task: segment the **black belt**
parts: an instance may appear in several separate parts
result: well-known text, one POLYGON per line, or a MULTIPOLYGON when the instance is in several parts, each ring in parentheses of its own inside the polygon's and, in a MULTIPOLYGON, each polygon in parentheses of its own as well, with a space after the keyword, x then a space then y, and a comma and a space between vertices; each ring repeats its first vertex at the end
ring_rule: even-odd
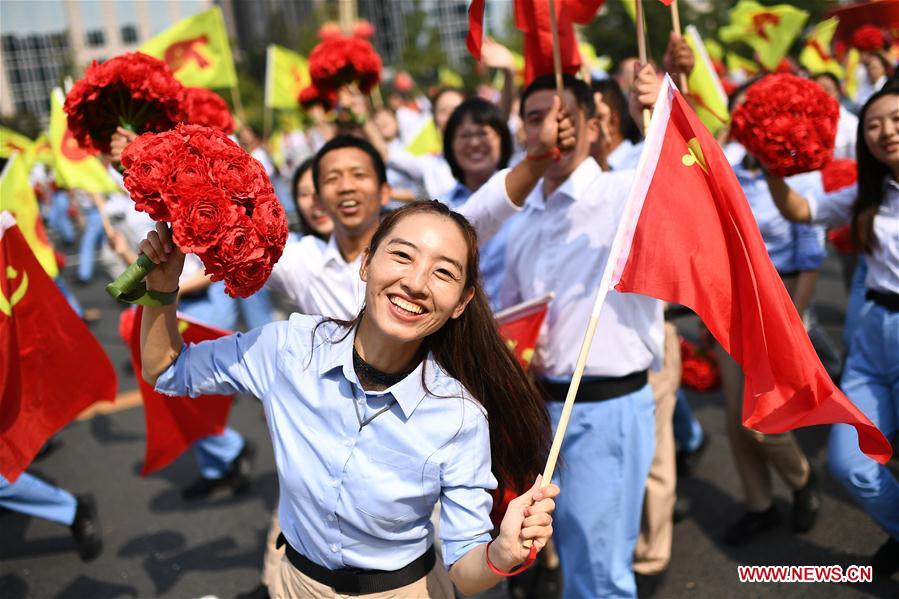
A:
MULTIPOLYGON (((648 382, 648 371, 644 370, 619 377, 596 377, 581 381, 575 400, 577 402, 596 402, 614 399, 637 391, 645 386, 648 382)), ((548 400, 553 401, 565 401, 570 386, 570 382, 560 383, 540 379, 539 384, 548 400)))
POLYGON ((366 594, 384 592, 399 588, 415 582, 428 574, 436 564, 436 554, 432 545, 420 556, 404 567, 393 571, 371 570, 356 568, 350 568, 331 570, 315 563, 296 551, 286 540, 282 532, 278 538, 276 546, 286 545, 286 555, 291 564, 299 571, 321 584, 331 587, 339 594, 366 594))
POLYGON ((899 294, 882 292, 870 289, 868 289, 865 294, 865 298, 893 312, 899 311, 899 294))

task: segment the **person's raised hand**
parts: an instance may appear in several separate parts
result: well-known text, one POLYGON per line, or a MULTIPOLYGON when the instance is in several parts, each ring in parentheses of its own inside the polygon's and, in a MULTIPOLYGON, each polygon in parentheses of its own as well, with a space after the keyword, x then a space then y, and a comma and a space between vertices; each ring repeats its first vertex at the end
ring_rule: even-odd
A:
POLYGON ((149 258, 157 266, 147 273, 146 284, 149 290, 168 293, 177 289, 179 285, 179 278, 183 269, 184 261, 184 255, 174 243, 167 225, 163 222, 157 222, 155 230, 151 230, 139 245, 140 252, 149 258))
POLYGON ((674 79, 677 79, 676 74, 682 74, 687 77, 692 71, 695 64, 695 57, 692 49, 683 37, 671 32, 669 38, 665 53, 663 62, 666 72, 670 73, 674 79))
POLYGON ((487 37, 483 41, 481 49, 481 61, 486 67, 507 70, 514 70, 514 60, 511 52, 504 46, 492 38, 487 37))
POLYGON ((118 164, 121 162, 121 155, 125 148, 138 137, 138 134, 135 132, 120 126, 111 137, 109 158, 113 163, 118 164))
POLYGON ((490 549, 490 560, 496 567, 506 571, 527 560, 531 549, 523 544, 528 540, 539 550, 545 546, 552 534, 552 514, 555 508, 555 498, 561 490, 554 483, 541 490, 542 474, 530 489, 510 502, 500 525, 499 534, 490 549))

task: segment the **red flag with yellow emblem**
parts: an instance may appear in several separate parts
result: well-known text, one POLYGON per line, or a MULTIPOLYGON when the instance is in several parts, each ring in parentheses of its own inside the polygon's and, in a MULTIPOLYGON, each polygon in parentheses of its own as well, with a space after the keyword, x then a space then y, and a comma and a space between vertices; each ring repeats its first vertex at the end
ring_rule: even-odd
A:
POLYGON ((97 401, 114 401, 117 385, 115 371, 103 349, 38 262, 11 214, 0 211, 0 475, 14 482, 50 437, 69 423, 81 412, 97 401))
POLYGON ((613 265, 612 283, 618 291, 638 293, 688 307, 695 311, 725 350, 742 366, 745 377, 742 419, 744 426, 770 435, 806 426, 845 423, 857 428, 860 450, 883 464, 891 457, 891 444, 860 410, 835 386, 818 358, 791 299, 769 257, 749 204, 721 148, 667 77, 659 95, 615 247, 624 248, 613 265))
MULTIPOLYGON (((120 334, 130 347, 134 372, 138 374, 139 385, 144 405, 147 442, 144 465, 140 475, 145 476, 168 465, 174 461, 196 441, 207 436, 220 434, 225 430, 233 396, 206 395, 195 398, 166 396, 159 393, 141 378, 140 337, 142 307, 123 311, 120 322, 120 334)), ((230 332, 206 325, 179 314, 179 330, 184 341, 189 344, 229 335, 230 332)))
POLYGON ((549 302, 554 295, 550 293, 539 298, 516 305, 501 311, 495 315, 499 329, 500 334, 521 364, 524 369, 528 368, 533 357, 541 328, 547 312, 549 302))

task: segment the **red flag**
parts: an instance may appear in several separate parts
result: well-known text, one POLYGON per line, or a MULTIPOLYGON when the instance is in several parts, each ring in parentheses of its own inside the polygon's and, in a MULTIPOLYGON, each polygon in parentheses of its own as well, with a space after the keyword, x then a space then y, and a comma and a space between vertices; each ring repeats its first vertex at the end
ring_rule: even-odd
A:
POLYGON ((98 401, 114 401, 117 387, 115 371, 104 350, 74 311, 35 257, 10 212, 0 212, 0 475, 14 482, 50 437, 69 423, 83 410, 98 401))
MULTIPOLYGON (((140 377, 141 370, 140 349, 140 336, 142 307, 124 312, 120 324, 120 334, 130 341, 133 368, 138 377, 144 405, 147 441, 144 465, 140 475, 145 476, 168 465, 176 459, 195 442, 203 437, 223 433, 234 396, 169 397, 158 393, 140 377)), ((179 330, 185 342, 189 344, 229 335, 229 331, 220 330, 179 315, 179 330)))
POLYGON ((793 304, 769 258, 751 210, 721 148, 667 78, 659 97, 621 230, 624 250, 616 263, 613 278, 619 291, 640 293, 693 308, 729 355, 742 365, 745 377, 742 424, 758 431, 771 434, 811 425, 846 423, 857 428, 860 450, 883 464, 891 454, 891 445, 860 410, 836 388, 818 359, 793 304))
POLYGON ((481 51, 483 39, 483 24, 485 5, 485 0, 473 0, 469 8, 469 30, 467 35, 466 44, 468 49, 471 54, 477 61, 481 61, 481 51))
POLYGON ((860 27, 868 24, 887 29, 895 37, 899 36, 899 0, 879 0, 863 3, 855 3, 848 6, 832 9, 826 12, 825 17, 837 17, 840 21, 832 39, 833 43, 841 42, 850 43, 853 32, 860 27))
POLYGON ((516 305, 500 312, 495 315, 499 328, 500 334, 518 359, 524 369, 528 368, 533 357, 540 331, 548 309, 548 303, 552 298, 553 294, 548 294, 543 297, 516 305))
MULTIPOLYGON (((529 84, 536 77, 554 72, 553 61, 553 41, 548 0, 515 0, 515 15, 516 27, 524 33, 525 85, 529 84)), ((575 74, 580 67, 581 60, 573 27, 573 23, 586 24, 592 19, 605 0, 556 0, 555 5, 563 73, 575 74)))

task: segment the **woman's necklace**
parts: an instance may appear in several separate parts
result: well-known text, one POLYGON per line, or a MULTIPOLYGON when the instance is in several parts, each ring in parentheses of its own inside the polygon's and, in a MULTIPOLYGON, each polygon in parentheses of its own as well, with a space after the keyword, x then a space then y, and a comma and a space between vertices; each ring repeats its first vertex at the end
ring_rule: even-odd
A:
MULTIPOLYGON (((383 391, 402 380, 412 372, 415 368, 403 373, 386 373, 373 367, 362 359, 353 346, 353 361, 354 369, 364 389, 376 391, 383 391)), ((364 418, 360 411, 359 404, 355 397, 355 387, 353 387, 354 399, 353 403, 360 431, 377 417, 390 409, 396 400, 391 398, 387 404, 368 418, 364 418)))

